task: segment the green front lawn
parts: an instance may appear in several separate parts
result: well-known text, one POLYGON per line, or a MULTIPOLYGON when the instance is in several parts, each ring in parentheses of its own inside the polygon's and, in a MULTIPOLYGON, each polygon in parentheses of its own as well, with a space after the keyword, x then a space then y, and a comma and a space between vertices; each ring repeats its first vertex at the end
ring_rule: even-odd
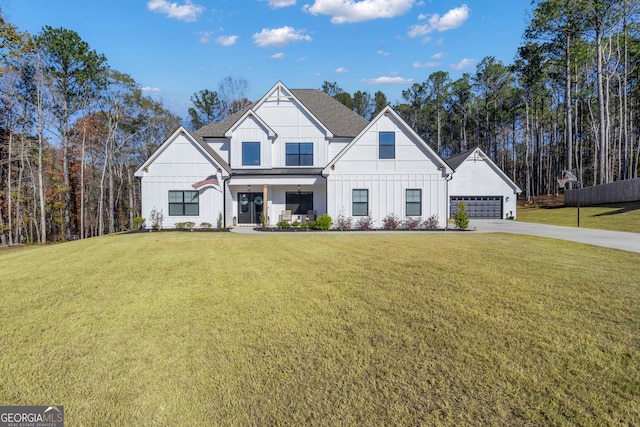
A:
MULTIPOLYGON (((580 207, 580 227, 607 230, 640 233, 640 202, 631 202, 629 203, 623 203, 607 205, 584 207, 580 207)), ((531 207, 523 206, 518 206, 517 215, 517 220, 525 222, 530 222, 577 227, 578 211, 577 207, 562 207, 542 208, 535 206, 531 207)))
POLYGON ((58 245, 0 252, 0 405, 64 405, 67 425, 523 425, 639 425, 640 415, 640 254, 534 237, 466 232, 358 234, 259 234, 173 232, 110 236, 58 245))

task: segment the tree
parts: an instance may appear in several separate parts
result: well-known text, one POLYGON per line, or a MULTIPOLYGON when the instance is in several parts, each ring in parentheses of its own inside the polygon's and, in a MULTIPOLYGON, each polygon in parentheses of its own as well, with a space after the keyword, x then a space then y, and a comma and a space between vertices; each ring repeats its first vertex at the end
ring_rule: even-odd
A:
POLYGON ((191 101, 194 105, 194 107, 189 108, 188 112, 192 129, 198 129, 209 123, 221 120, 224 114, 223 107, 223 103, 218 96, 217 92, 205 89, 196 93, 191 96, 191 101))
POLYGON ((223 119, 243 109, 252 103, 247 97, 248 83, 245 79, 234 79, 230 76, 226 76, 223 80, 219 82, 217 94, 221 101, 223 113, 220 118, 223 119))
POLYGON ((62 28, 52 28, 47 25, 35 39, 42 56, 43 68, 47 77, 53 80, 53 88, 51 92, 54 102, 54 107, 53 111, 57 121, 57 128, 62 149, 63 175, 65 196, 64 209, 65 239, 70 240, 72 236, 71 205, 72 199, 69 164, 70 146, 69 133, 73 116, 82 108, 85 96, 104 85, 103 78, 106 65, 106 57, 90 49, 88 44, 82 40, 76 32, 62 28))
POLYGON ((426 84, 430 100, 434 106, 436 113, 436 118, 437 152, 441 155, 442 135, 442 117, 445 111, 445 106, 450 97, 450 93, 451 81, 447 72, 442 71, 438 71, 429 75, 426 84))
POLYGON ((354 93, 352 100, 353 100, 353 107, 354 111, 365 119, 370 120, 373 109, 373 103, 371 95, 367 92, 358 91, 354 93))
POLYGON ((371 117, 374 117, 378 115, 384 108, 388 106, 389 103, 386 96, 383 92, 379 91, 375 91, 377 92, 374 95, 374 108, 372 112, 371 117))
POLYGON ((336 96, 337 95, 344 92, 344 90, 335 82, 332 83, 327 81, 324 81, 321 87, 321 90, 328 95, 335 98, 336 96))

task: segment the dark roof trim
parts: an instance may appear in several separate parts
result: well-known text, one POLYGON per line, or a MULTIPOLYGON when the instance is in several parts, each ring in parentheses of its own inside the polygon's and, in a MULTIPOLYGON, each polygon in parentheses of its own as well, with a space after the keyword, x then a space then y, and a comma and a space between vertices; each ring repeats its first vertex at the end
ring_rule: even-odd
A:
POLYGON ((290 168, 257 169, 232 169, 231 176, 262 176, 269 175, 267 176, 282 175, 321 175, 322 168, 294 168, 288 167, 290 168))

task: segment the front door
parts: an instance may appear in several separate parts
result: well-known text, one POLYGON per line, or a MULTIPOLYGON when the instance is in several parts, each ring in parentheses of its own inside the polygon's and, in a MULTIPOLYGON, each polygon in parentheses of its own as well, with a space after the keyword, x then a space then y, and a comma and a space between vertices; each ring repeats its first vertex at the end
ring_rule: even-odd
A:
POLYGON ((238 224, 261 224, 261 218, 264 206, 263 193, 240 192, 238 195, 238 224))

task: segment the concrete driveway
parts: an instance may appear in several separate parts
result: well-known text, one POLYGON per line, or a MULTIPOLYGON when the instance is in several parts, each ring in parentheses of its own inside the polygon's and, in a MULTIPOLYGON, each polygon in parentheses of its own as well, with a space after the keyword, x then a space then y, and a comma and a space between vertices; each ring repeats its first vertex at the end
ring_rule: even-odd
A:
POLYGON ((635 233, 611 231, 573 227, 557 226, 516 221, 502 220, 471 220, 469 229, 481 232, 500 232, 552 238, 582 243, 640 253, 640 234, 635 233))

